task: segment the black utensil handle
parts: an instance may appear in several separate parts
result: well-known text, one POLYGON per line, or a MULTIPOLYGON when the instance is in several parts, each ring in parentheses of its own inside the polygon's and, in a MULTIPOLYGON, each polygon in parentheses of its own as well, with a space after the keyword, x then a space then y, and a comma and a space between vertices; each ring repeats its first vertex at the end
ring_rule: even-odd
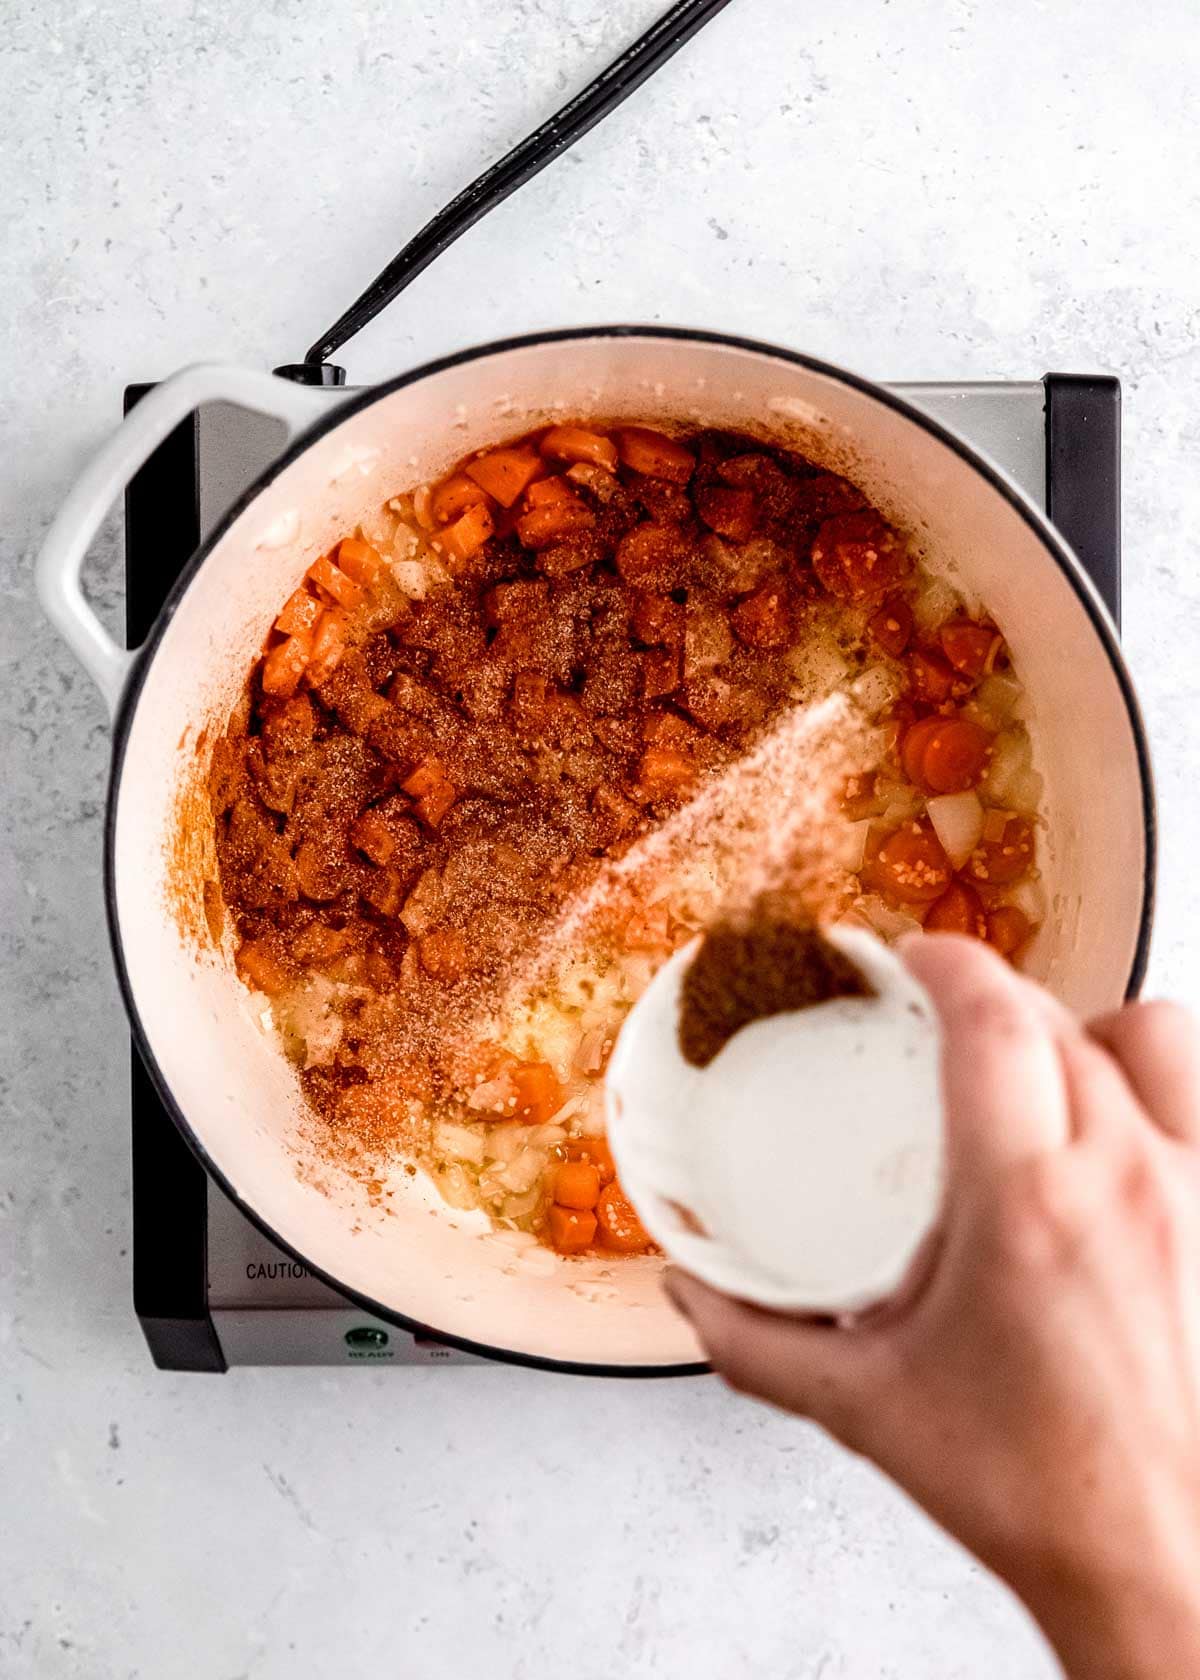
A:
POLYGON ((482 217, 539 172, 629 96, 730 0, 679 0, 655 24, 557 113, 475 180, 427 223, 384 269, 358 299, 305 353, 305 365, 319 365, 368 323, 447 248, 482 217))

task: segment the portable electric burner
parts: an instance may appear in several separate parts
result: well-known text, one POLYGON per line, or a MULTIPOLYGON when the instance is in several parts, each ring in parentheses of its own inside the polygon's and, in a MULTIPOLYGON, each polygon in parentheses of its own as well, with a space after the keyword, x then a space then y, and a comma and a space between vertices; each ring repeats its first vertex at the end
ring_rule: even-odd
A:
MULTIPOLYGON (((132 1084, 134 1304, 156 1364, 169 1370, 222 1371, 233 1365, 419 1364, 433 1361, 471 1363, 474 1357, 376 1319, 333 1291, 262 1234, 210 1181, 165 1111, 135 1051, 132 1084)), ((1120 388, 1115 379, 1049 374, 1042 382, 898 385, 893 388, 991 457, 1058 524, 1116 619, 1120 603, 1120 388)), ((127 637, 132 646, 142 643, 174 580, 197 545, 246 486, 281 453, 285 440, 281 426, 250 411, 219 404, 202 410, 179 427, 132 481, 126 499, 127 637)), ((127 409, 150 387, 129 387, 127 409)))

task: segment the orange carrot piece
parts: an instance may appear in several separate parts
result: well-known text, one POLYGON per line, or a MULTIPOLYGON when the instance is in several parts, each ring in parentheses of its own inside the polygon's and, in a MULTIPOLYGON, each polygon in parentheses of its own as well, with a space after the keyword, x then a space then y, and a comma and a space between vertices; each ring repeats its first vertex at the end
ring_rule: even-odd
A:
POLYGON ((875 857, 863 872, 863 881, 894 901, 909 904, 931 904, 947 890, 952 878, 951 865, 931 826, 926 823, 911 822, 905 824, 886 839, 875 857))
POLYGON ((430 510, 435 521, 440 525, 451 523, 473 506, 486 501, 486 492, 463 473, 456 473, 441 483, 432 494, 430 510))
POLYGON ((542 468, 541 458, 531 447, 502 447, 467 463, 463 469, 466 475, 504 507, 510 508, 542 468))
POLYGON ((244 941, 237 951, 235 960, 238 970, 251 985, 268 996, 276 996, 286 990, 291 980, 288 970, 263 941, 244 941))
POLYGON ((959 793, 976 786, 986 769, 994 737, 971 719, 956 717, 943 720, 938 728, 931 732, 925 744, 921 765, 922 782, 926 790, 936 794, 959 793))
POLYGON ((677 794, 693 783, 698 775, 698 766, 692 757, 672 746, 652 744, 645 748, 639 767, 639 785, 645 794, 652 798, 677 794))
POLYGON ((547 547, 569 536, 577 534, 594 526, 596 515, 573 496, 569 501, 565 499, 556 499, 531 507, 516 520, 517 537, 525 547, 537 550, 547 547))
POLYGON ((596 1240, 597 1218, 594 1212, 561 1207, 555 1204, 550 1207, 548 1218, 548 1228, 551 1241, 555 1249, 562 1254, 575 1254, 589 1249, 596 1240))
POLYGON ((607 1140, 602 1137, 569 1138, 565 1146, 567 1160, 585 1162, 595 1167, 599 1175, 601 1187, 608 1185, 616 1176, 615 1164, 607 1140))
POLYGON ((464 561, 475 555, 493 535, 495 527, 489 507, 484 500, 469 507, 454 524, 442 530, 435 539, 435 543, 440 545, 449 558, 464 561))
POLYGON ((525 493, 524 502, 527 509, 558 503, 569 503, 575 506, 583 506, 578 497, 564 478, 556 474, 536 481, 530 485, 525 493))
POLYGON ((1029 919, 1018 907, 1011 905, 1000 905, 987 916, 987 939, 1002 956, 1013 957, 1032 935, 1033 927, 1029 919))
POLYGON ((311 638, 306 634, 297 634, 289 636, 266 655, 262 669, 261 682, 264 693, 287 700, 295 693, 308 664, 312 648, 311 638))
POLYGON ((511 1078, 518 1097, 513 1117, 533 1124, 544 1124, 562 1107, 563 1089, 552 1067, 546 1063, 521 1063, 512 1073, 511 1078))
POLYGON ((274 624, 275 629, 287 635, 311 633, 323 610, 323 605, 317 597, 301 586, 289 597, 274 624))
POLYGON ((954 680, 954 672, 949 662, 939 650, 916 649, 909 653, 907 660, 912 694, 918 701, 937 706, 950 696, 954 680))
POLYGON ((337 550, 337 564, 339 569, 354 582, 368 588, 376 579, 383 564, 382 558, 377 549, 367 542, 354 538, 342 539, 337 550))
POLYGON ((999 839, 983 839, 967 860, 964 871, 975 881, 984 885, 1009 885, 1022 877, 1032 865, 1034 854, 1034 835, 1032 825, 1023 817, 1013 815, 1008 817, 999 839))
POLYGON ((600 1243, 613 1251, 629 1254, 643 1252, 652 1246, 652 1240, 642 1224, 635 1209, 618 1182, 614 1180, 601 1191, 597 1209, 600 1243))
POLYGON ((330 556, 321 556, 309 569, 307 576, 338 605, 349 610, 356 608, 364 598, 364 591, 334 564, 330 556))
POLYGON ((873 614, 868 624, 868 631, 872 638, 883 650, 894 658, 899 658, 905 651, 913 631, 913 613, 908 603, 899 597, 894 597, 873 614))
POLYGON ((925 748, 944 720, 940 715, 920 719, 910 725, 904 732, 900 747, 900 757, 903 770, 909 780, 923 786, 923 764, 925 748))
POLYGON ((650 477, 660 478, 682 485, 690 480, 695 464, 695 457, 683 445, 661 433, 647 428, 631 427, 618 431, 618 443, 621 461, 631 469, 650 477))
POLYGON ((1003 644, 1001 636, 993 627, 979 624, 967 619, 957 619, 944 624, 939 633, 939 640, 946 657, 957 672, 970 679, 974 680, 991 671, 1003 644))
POLYGON ((457 797, 457 790, 446 776, 439 762, 434 759, 427 759, 420 764, 401 785, 403 791, 415 799, 418 815, 432 828, 437 828, 457 797))
POLYGON ((618 450, 612 440, 598 433, 574 426, 555 426, 541 439, 541 453, 545 456, 570 462, 588 462, 611 473, 616 471, 618 464, 618 450))
POLYGON ((347 616, 345 612, 335 607, 326 610, 317 624, 312 643, 312 653, 306 673, 307 680, 311 686, 318 686, 325 681, 339 663, 345 651, 347 616))
POLYGON ((468 970, 470 955, 466 939, 460 931, 452 929, 441 929, 432 931, 420 939, 418 947, 422 966, 433 978, 450 981, 456 980, 468 970))
POLYGON ((927 931, 953 932, 982 939, 988 938, 988 921, 977 891, 967 883, 954 881, 945 893, 933 903, 923 925, 927 931))
POLYGON ((590 1163, 566 1161, 559 1166, 554 1178, 554 1202, 563 1207, 580 1210, 589 1210, 595 1207, 599 1199, 601 1189, 600 1176, 597 1168, 590 1163))
POLYGON ((696 497, 697 510, 703 522, 717 534, 736 542, 745 542, 752 536, 758 519, 758 508, 756 499, 751 490, 717 486, 711 486, 697 492, 696 497))

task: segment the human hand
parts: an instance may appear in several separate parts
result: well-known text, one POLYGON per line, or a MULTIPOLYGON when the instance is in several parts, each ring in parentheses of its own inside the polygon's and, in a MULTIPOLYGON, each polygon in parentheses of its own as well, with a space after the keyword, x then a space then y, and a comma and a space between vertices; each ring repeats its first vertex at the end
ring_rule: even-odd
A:
POLYGON ((668 1290, 695 1326, 716 1368, 734 1387, 815 1420, 849 1448, 873 1460, 1027 1601, 1073 1677, 1103 1680, 1200 1676, 1200 1046, 1188 1014, 1165 1003, 1133 1004, 1087 1028, 974 940, 939 934, 912 939, 904 959, 931 994, 942 1022, 949 1181, 940 1226, 897 1298, 847 1329, 778 1315, 726 1298, 682 1273, 670 1274, 668 1290))

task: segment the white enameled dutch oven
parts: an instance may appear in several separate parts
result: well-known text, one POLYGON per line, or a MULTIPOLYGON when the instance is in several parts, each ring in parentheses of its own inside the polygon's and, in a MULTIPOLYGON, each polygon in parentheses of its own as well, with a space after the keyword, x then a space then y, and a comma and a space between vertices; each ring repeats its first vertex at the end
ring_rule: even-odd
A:
POLYGON ((543 334, 458 354, 339 401, 267 374, 210 366, 188 368, 161 384, 136 407, 72 491, 48 537, 39 564, 39 590, 50 617, 101 688, 114 716, 114 757, 107 825, 107 893, 115 957, 134 1033, 163 1098, 207 1170, 269 1236, 344 1293, 382 1316, 487 1354, 565 1369, 644 1374, 697 1369, 697 1344, 659 1292, 655 1262, 558 1261, 543 1250, 524 1260, 470 1216, 448 1209, 428 1184, 398 1172, 386 1212, 310 1158, 296 1080, 227 957, 198 936, 203 878, 213 870, 212 839, 194 798, 206 743, 220 730, 277 611, 311 560, 391 494, 433 478, 464 454, 563 415, 711 424, 769 433, 849 476, 924 548, 929 564, 990 609, 1007 638, 1026 689, 1036 762, 1044 774, 1046 830, 1038 845, 1052 909, 1027 965, 1083 1015, 1114 1006, 1140 983, 1153 898, 1153 803, 1145 735, 1111 621, 1088 579, 1049 522, 1006 477, 962 441, 883 389, 797 354, 718 335, 653 328, 611 328, 543 334), (284 420, 292 441, 200 547, 173 589, 144 647, 127 654, 108 637, 80 593, 79 570, 102 517, 136 469, 185 415, 212 401, 233 402, 284 420))

